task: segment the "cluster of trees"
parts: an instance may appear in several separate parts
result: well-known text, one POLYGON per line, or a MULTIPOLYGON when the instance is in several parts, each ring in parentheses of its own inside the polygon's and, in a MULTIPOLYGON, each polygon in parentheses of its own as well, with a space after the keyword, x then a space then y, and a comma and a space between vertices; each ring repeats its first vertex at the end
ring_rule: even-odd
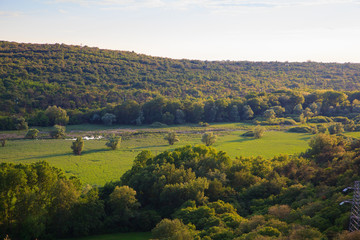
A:
MULTIPOLYGON (((170 99, 163 97, 157 97, 142 103, 139 103, 134 100, 127 100, 118 105, 110 106, 100 109, 64 110, 63 108, 55 106, 50 106, 45 110, 37 112, 30 116, 26 119, 30 126, 51 126, 55 124, 65 125, 66 124, 73 124, 92 123, 109 125, 116 124, 153 124, 151 123, 174 124, 194 123, 205 122, 204 124, 214 122, 235 122, 252 120, 256 123, 293 125, 299 122, 325 123, 334 121, 354 125, 360 120, 360 93, 356 92, 348 95, 342 92, 332 91, 316 91, 311 93, 286 90, 279 90, 272 93, 251 93, 242 98, 222 98, 215 100, 213 98, 205 99, 188 99, 184 100, 174 99, 170 99), (332 116, 334 119, 327 118, 332 116)), ((2 117, 0 120, 0 129, 18 129, 24 119, 18 120, 13 117, 2 117), (7 123, 13 118, 13 125, 7 123)))
POLYGON ((189 98, 207 98, 211 96, 236 98, 247 94, 252 91, 257 91, 271 92, 282 88, 311 90, 322 89, 331 89, 345 91, 354 91, 360 88, 360 64, 345 64, 308 62, 300 63, 268 62, 251 62, 176 60, 165 58, 152 57, 131 52, 104 50, 93 48, 60 44, 26 44, 0 41, 0 108, 3 115, 10 114, 23 114, 32 113, 36 110, 44 110, 47 106, 56 105, 66 109, 88 108, 93 109, 105 107, 109 104, 117 104, 130 99, 142 103, 157 96, 163 96, 182 99, 189 98))
POLYGON ((343 232, 348 227, 350 206, 339 206, 340 201, 349 200, 351 196, 341 194, 343 187, 352 186, 354 181, 359 180, 360 166, 360 140, 348 139, 335 135, 318 134, 311 140, 309 150, 298 156, 277 156, 271 159, 260 157, 238 157, 232 160, 226 153, 204 145, 183 147, 154 156, 150 151, 143 151, 135 158, 132 168, 123 175, 119 181, 110 182, 101 187, 82 186, 76 178, 66 178, 63 173, 44 162, 40 162, 29 165, 17 165, 6 163, 0 165, 0 222, 0 233, 8 233, 10 237, 25 239, 77 236, 118 231, 152 231, 154 239, 207 239, 212 240, 253 239, 356 239, 343 232))

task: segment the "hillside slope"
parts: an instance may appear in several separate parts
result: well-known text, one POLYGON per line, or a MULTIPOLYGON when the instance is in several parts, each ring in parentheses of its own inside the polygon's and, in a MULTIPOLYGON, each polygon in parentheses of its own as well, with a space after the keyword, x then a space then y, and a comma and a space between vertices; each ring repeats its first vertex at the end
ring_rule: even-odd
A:
POLYGON ((50 105, 57 105, 67 109, 83 107, 94 108, 121 102, 125 99, 133 98, 140 103, 159 95, 180 98, 234 97, 242 96, 251 91, 271 91, 279 88, 302 89, 315 89, 354 90, 360 88, 360 64, 317 63, 313 62, 298 63, 268 62, 249 62, 177 60, 143 55, 132 52, 105 50, 95 48, 57 44, 24 44, 0 41, 0 107, 5 113, 31 112, 35 109, 44 109, 50 105))

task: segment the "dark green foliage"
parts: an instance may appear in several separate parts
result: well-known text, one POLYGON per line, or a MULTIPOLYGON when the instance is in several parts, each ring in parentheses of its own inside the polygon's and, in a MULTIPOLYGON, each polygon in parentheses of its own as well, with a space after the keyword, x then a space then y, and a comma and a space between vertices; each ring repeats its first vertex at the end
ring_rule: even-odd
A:
POLYGON ((49 120, 49 124, 52 125, 61 125, 63 126, 67 124, 69 120, 69 118, 67 115, 67 114, 66 110, 63 109, 54 105, 55 106, 50 106, 45 110, 44 114, 46 115, 49 120))
POLYGON ((39 130, 35 129, 29 129, 25 137, 26 138, 33 139, 37 138, 37 136, 39 132, 39 130))
POLYGON ((110 214, 112 218, 113 223, 119 226, 127 226, 130 220, 135 218, 137 213, 137 209, 141 206, 136 198, 136 191, 128 186, 116 186, 112 193, 109 196, 108 205, 110 209, 110 214))
POLYGON ((58 125, 54 125, 53 130, 50 131, 50 137, 53 138, 57 139, 61 138, 64 138, 65 137, 65 133, 66 129, 64 126, 58 125))
POLYGON ((245 105, 247 106, 244 106, 243 112, 242 119, 247 120, 253 118, 254 114, 254 113, 249 105, 245 105))
POLYGON ((22 165, 2 164, 0 168, 0 200, 0 231, 9 233, 15 239, 47 239, 103 233, 109 231, 148 231, 153 228, 154 239, 269 239, 345 239, 351 235, 340 233, 347 228, 350 206, 338 206, 339 201, 349 200, 349 196, 341 195, 340 190, 357 180, 360 172, 359 141, 348 142, 340 136, 319 134, 310 141, 310 149, 300 156, 278 156, 271 159, 260 157, 238 158, 232 159, 225 153, 203 145, 193 147, 187 146, 164 152, 154 156, 148 151, 143 151, 137 156, 131 169, 122 176, 121 181, 111 182, 100 188, 86 186, 80 191, 81 184, 75 179, 66 179, 61 171, 50 167, 45 163, 22 165))
POLYGON ((121 124, 132 124, 136 123, 136 120, 139 116, 141 109, 140 105, 135 101, 133 100, 128 100, 124 102, 116 107, 115 108, 115 113, 117 121, 121 124))
POLYGON ((71 149, 72 149, 74 154, 77 155, 81 155, 84 145, 84 141, 83 141, 82 137, 78 137, 72 144, 71 149))
MULTIPOLYGON (((104 123, 138 124, 160 122, 168 124, 189 122, 196 123, 201 121, 212 122, 248 120, 263 115, 266 110, 272 109, 278 118, 292 113, 294 109, 297 116, 302 112, 305 119, 316 123, 324 120, 309 117, 321 115, 334 116, 357 113, 360 111, 359 94, 360 79, 358 75, 360 64, 291 63, 271 62, 242 62, 177 60, 153 57, 127 52, 104 50, 86 47, 61 45, 23 44, 1 41, 0 46, 0 78, 2 89, 0 98, 1 114, 8 117, 14 115, 27 117, 31 126, 50 126, 56 124, 65 125, 69 120, 72 125, 86 122, 99 123, 106 112, 117 117, 104 123), (312 70, 316 67, 317 74, 315 82, 312 70), (302 92, 299 86, 304 87, 308 92, 302 92), (315 90, 326 87, 334 90, 315 90), (333 81, 327 81, 330 76, 333 81)), ((0 117, 0 129, 6 130, 27 128, 22 123, 0 117)))
POLYGON ((119 148, 121 143, 121 137, 119 136, 115 136, 114 134, 112 135, 108 138, 108 142, 105 145, 113 150, 115 150, 119 148))
POLYGON ((330 134, 339 134, 344 132, 343 124, 341 123, 335 123, 337 124, 333 124, 328 127, 328 130, 330 134))
POLYGON ((28 129, 28 125, 24 118, 22 117, 14 117, 4 116, 0 116, 0 130, 24 130, 28 129))

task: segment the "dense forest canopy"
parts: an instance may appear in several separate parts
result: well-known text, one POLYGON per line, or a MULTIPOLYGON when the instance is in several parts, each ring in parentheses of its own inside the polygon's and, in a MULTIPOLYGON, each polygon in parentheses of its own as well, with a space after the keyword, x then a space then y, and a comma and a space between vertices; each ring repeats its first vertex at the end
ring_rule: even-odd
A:
POLYGON ((359 89, 360 83, 360 64, 317 63, 313 62, 296 63, 284 62, 253 62, 176 60, 167 58, 153 57, 132 52, 105 50, 95 48, 57 44, 28 44, 0 41, 0 105, 4 115, 11 113, 31 113, 37 109, 45 110, 48 106, 56 105, 66 109, 89 108, 93 109, 121 103, 125 100, 133 100, 142 103, 158 96, 183 99, 190 98, 202 98, 206 99, 211 96, 218 98, 235 98, 243 96, 253 91, 259 92, 271 92, 281 88, 310 90, 329 89, 345 91, 353 91, 359 89))

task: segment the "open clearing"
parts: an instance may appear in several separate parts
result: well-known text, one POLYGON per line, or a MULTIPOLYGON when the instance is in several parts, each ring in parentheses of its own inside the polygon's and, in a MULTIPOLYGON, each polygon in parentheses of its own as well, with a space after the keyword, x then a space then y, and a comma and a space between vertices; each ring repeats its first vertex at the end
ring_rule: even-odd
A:
MULTIPOLYGON (((86 140, 82 155, 78 156, 74 156, 70 148, 72 141, 65 139, 41 139, 37 140, 19 139, 7 141, 6 146, 0 150, 0 162, 28 163, 45 160, 55 167, 63 169, 69 176, 72 175, 79 177, 84 184, 91 184, 102 185, 107 182, 113 180, 118 180, 123 173, 130 168, 136 155, 143 150, 149 150, 156 154, 166 150, 171 150, 186 145, 194 145, 201 144, 201 139, 202 133, 206 129, 190 126, 185 126, 156 129, 128 128, 101 128, 96 126, 86 125, 79 126, 69 126, 67 134, 71 136, 84 136, 88 134, 107 134, 115 131, 121 131, 123 137, 120 149, 112 151, 105 146, 106 140, 86 140), (167 141, 163 139, 166 134, 169 130, 177 131, 180 141, 172 146, 168 145, 167 141)), ((313 136, 310 134, 296 133, 292 133, 281 131, 269 131, 260 139, 249 138, 240 136, 245 131, 236 129, 240 125, 230 124, 219 124, 212 125, 212 129, 218 137, 217 141, 212 147, 226 152, 233 158, 237 156, 256 156, 260 155, 269 158, 279 154, 294 154, 302 152, 308 148, 308 140, 313 136)), ((24 136, 25 132, 17 132, 18 135, 24 136)), ((9 134, 9 132, 2 132, 2 134, 9 134)))

